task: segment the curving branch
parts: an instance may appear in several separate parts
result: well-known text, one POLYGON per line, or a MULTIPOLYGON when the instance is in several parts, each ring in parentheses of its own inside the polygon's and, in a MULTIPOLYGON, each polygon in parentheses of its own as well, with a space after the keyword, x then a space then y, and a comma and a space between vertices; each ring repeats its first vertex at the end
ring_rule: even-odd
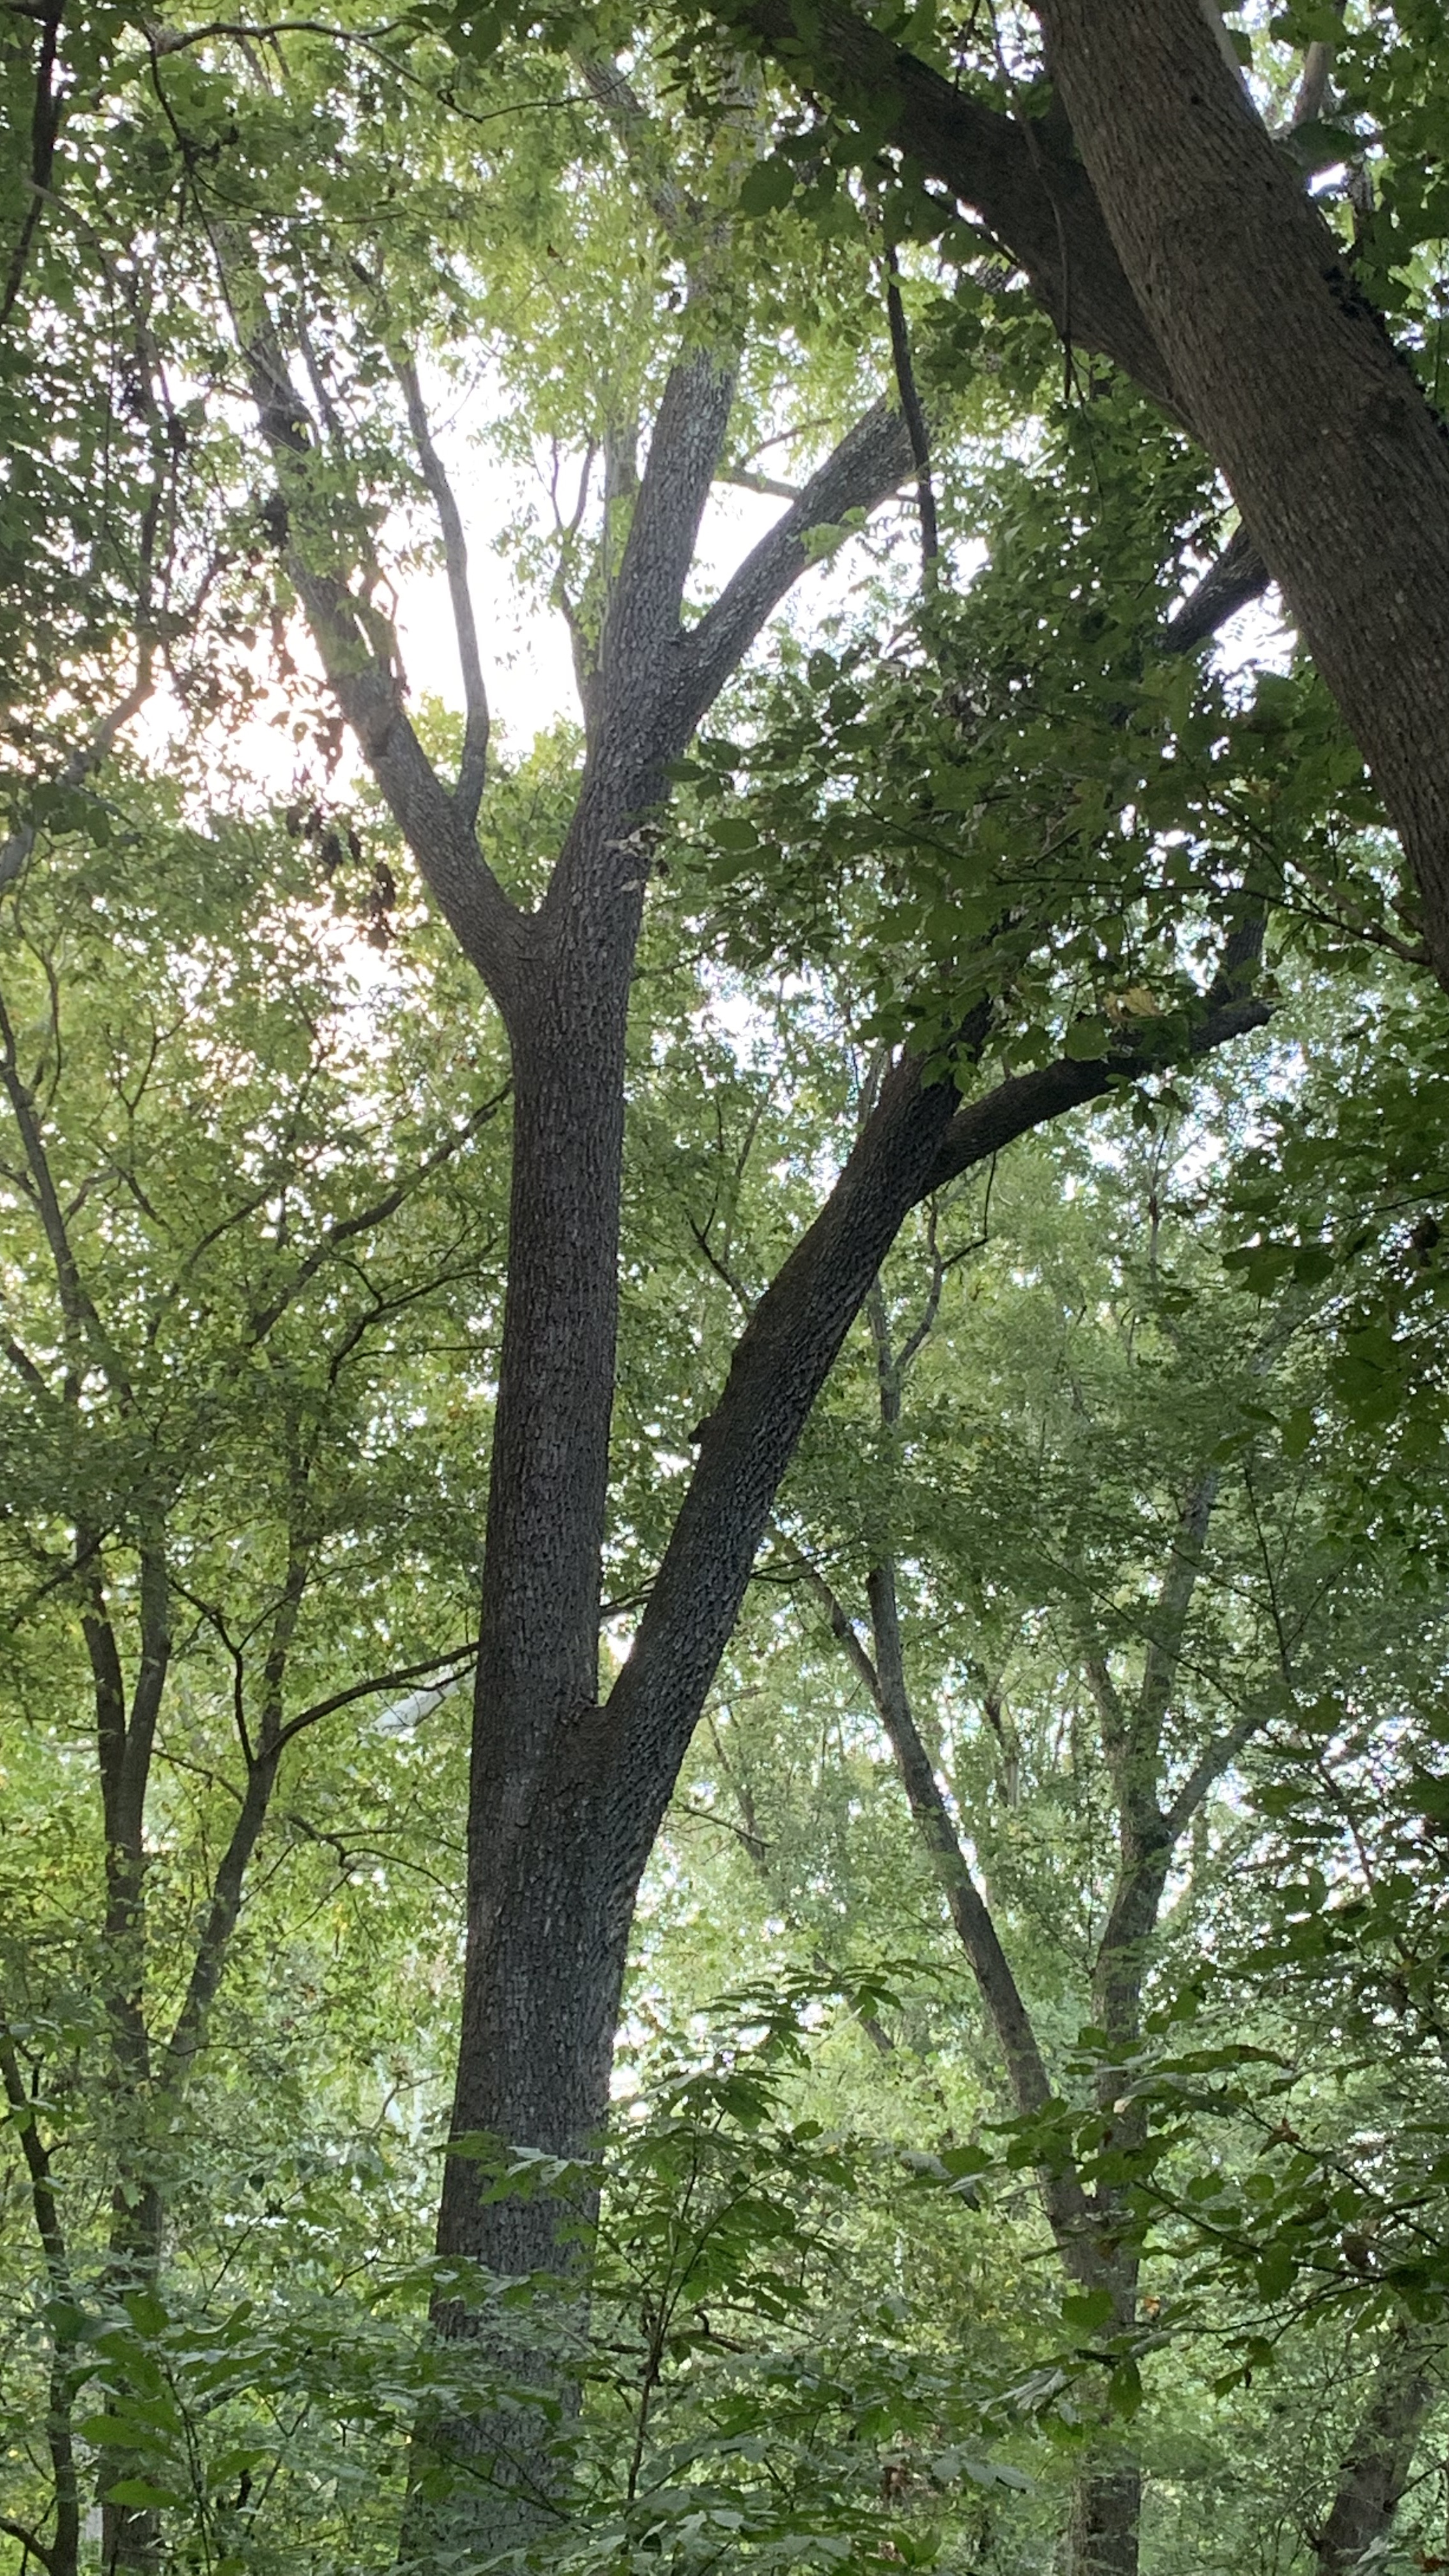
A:
POLYGON ((521 973, 529 943, 526 921, 483 858, 470 819, 432 766, 405 711, 393 629, 370 599, 377 568, 358 559, 336 527, 314 464, 320 444, 311 415, 292 379, 250 244, 234 224, 212 224, 211 240, 258 422, 276 465, 279 487, 272 516, 288 577, 303 607, 327 680, 430 891, 505 1017, 522 1005, 521 973))
POLYGON ((1148 322, 1123 270, 1095 195, 1061 118, 1021 119, 988 107, 893 41, 843 0, 815 0, 807 14, 792 0, 734 0, 729 18, 810 89, 821 90, 847 108, 854 99, 868 100, 871 130, 951 191, 1019 267, 1057 328, 1077 346, 1111 357, 1167 409, 1179 410, 1171 377, 1148 322))

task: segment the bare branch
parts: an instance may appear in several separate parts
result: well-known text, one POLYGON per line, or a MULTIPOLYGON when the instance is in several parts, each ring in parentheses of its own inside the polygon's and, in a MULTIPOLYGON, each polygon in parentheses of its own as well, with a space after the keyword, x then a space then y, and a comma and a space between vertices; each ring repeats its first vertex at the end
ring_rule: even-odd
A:
POLYGON ((34 2557, 42 2567, 48 2570, 53 2569, 55 2562, 52 2554, 31 2529, 6 2515, 0 2514, 0 2531, 21 2543, 24 2550, 34 2557))
MULTIPOLYGON (((1294 130, 1318 120, 1326 105, 1335 47, 1331 42, 1316 38, 1306 47, 1299 86, 1292 103, 1288 123, 1294 130)), ((1330 0, 1341 20, 1345 0, 1330 0)))
POLYGON ((885 262, 887 311, 898 395, 909 437, 916 473, 923 577, 928 588, 935 579, 939 548, 937 515, 930 463, 930 444, 926 418, 916 383, 904 306, 900 295, 898 262, 894 245, 888 243, 885 262))
MULTIPOLYGON (((929 1854, 959 1940, 977 1982, 1006 2067, 1012 2100, 1020 2114, 1037 2113, 1051 2101, 1053 2090, 1029 2012, 1003 1948, 989 1908, 976 1883, 912 1711, 904 1673, 893 1565, 884 1559, 868 1578, 875 1657, 867 1651, 851 1618, 826 1579, 797 1546, 791 1550, 805 1582, 870 1695, 888 1737, 916 1827, 929 1854)), ((1075 2277, 1088 2277, 1093 2269, 1089 2204, 1074 2166, 1042 2168, 1037 2179, 1050 2225, 1065 2262, 1075 2277)))
POLYGON ((1140 1741, 1156 1746, 1180 1662, 1187 1622, 1201 1570, 1206 1533, 1221 1485, 1221 1468, 1211 1464, 1199 1474, 1181 1506, 1168 1569, 1153 1611, 1133 1729, 1140 1741))
POLYGON ((798 483, 790 482, 758 472, 744 465, 721 465, 717 470, 715 480, 792 503, 799 500, 803 487, 798 483))
POLYGON ((476 1643, 465 1643, 416 1664, 396 1669, 345 1688, 314 1704, 291 1719, 281 1728, 277 1741, 278 1749, 283 1748, 300 1733, 334 1712, 363 1698, 453 1668, 460 1673, 476 1658, 476 1643))
MULTIPOLYGON (((701 520, 723 444, 734 392, 734 364, 724 353, 698 346, 684 351, 671 370, 656 418, 647 461, 600 645, 599 702, 601 740, 647 715, 657 743, 666 662, 678 667, 680 614, 701 520)), ((671 724, 662 757, 671 758, 693 729, 693 718, 682 734, 671 724)))
POLYGON ((217 1992, 240 1910, 246 1871, 266 1820, 282 1754, 296 1736, 325 1717, 363 1698, 451 1667, 464 1667, 477 1650, 466 1644, 416 1665, 368 1678, 317 1703, 283 1725, 264 1728, 262 1744, 250 1767, 242 1805, 218 1869, 198 1942, 188 1986, 165 2053, 164 2078, 169 2088, 182 2088, 205 2037, 207 2018, 217 1992))

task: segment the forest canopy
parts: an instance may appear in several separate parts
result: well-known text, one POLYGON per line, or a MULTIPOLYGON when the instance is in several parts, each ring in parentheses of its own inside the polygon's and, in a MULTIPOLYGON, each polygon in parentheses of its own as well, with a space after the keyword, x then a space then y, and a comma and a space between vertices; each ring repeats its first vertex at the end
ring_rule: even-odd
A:
POLYGON ((1444 429, 1449 31, 1440 1, 1045 0, 1034 10, 844 0, 200 12, 9 0, 0 18, 0 2091, 0 2570, 48 2576, 979 2569, 993 2576, 1342 2576, 1449 2564, 1449 1635, 1449 684, 1449 446, 1444 429))

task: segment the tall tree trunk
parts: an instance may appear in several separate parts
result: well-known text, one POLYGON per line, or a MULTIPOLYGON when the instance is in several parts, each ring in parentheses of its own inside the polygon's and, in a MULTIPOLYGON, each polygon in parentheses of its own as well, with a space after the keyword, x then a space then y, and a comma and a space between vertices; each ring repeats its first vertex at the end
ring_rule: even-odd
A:
MULTIPOLYGON (((468 1943, 453 2133, 498 2133, 511 2144, 571 2157, 596 2139, 606 2111, 613 2023, 621 1964, 605 1956, 588 1885, 592 1844, 586 1819, 555 1793, 541 1797, 541 1772, 552 1747, 592 1736, 597 1721, 600 1590, 614 1368, 628 951, 606 972, 573 958, 552 962, 513 1038, 515 1101, 509 1269, 489 1493, 469 1821, 468 1943)), ((511 2275, 550 2265, 555 2253, 547 2201, 480 2201, 475 2168, 453 2157, 444 2186, 437 2246, 511 2275)))
POLYGON ((1050 63, 1123 270, 1151 326, 1182 410, 1224 475, 1373 773, 1417 883, 1426 943, 1440 981, 1449 989, 1449 440, 1291 162, 1273 142, 1225 57, 1203 0, 1039 0, 1050 63))

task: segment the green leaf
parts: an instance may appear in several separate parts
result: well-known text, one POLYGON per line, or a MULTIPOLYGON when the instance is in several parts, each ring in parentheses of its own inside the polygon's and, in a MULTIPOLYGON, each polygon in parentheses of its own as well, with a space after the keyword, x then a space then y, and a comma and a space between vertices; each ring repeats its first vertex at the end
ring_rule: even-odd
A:
POLYGON ((795 191, 796 175, 786 159, 772 158, 756 163, 747 175, 740 189, 739 203, 741 211, 748 217, 759 218, 784 208, 795 191))
POLYGON ((1090 2334, 1101 2331, 1111 2323, 1114 2312, 1114 2303, 1110 2292, 1103 2288, 1069 2294, 1061 2300, 1061 2313, 1064 2321, 1075 2330, 1090 2334))

